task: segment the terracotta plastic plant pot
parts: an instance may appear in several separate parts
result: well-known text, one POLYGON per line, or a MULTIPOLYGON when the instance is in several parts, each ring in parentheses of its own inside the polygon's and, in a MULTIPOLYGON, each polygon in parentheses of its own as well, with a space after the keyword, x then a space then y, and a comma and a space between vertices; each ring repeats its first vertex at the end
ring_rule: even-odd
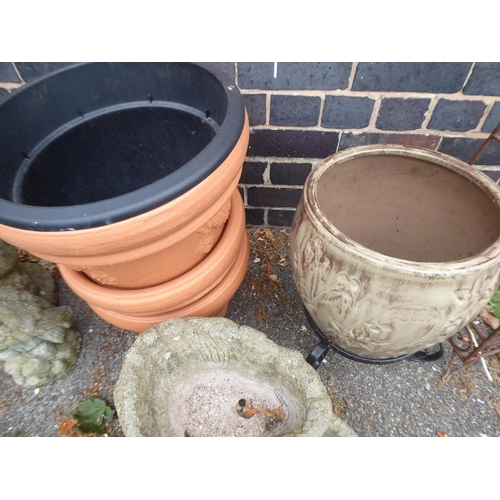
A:
POLYGON ((465 326, 486 304, 499 285, 500 263, 500 188, 486 176, 474 168, 452 157, 425 149, 391 145, 357 147, 334 155, 317 165, 308 178, 292 224, 291 239, 291 266, 299 293, 314 322, 328 340, 348 353, 368 359, 391 359, 431 347, 448 338, 465 326))
POLYGON ((63 265, 59 266, 62 277, 73 291, 88 303, 98 315, 116 326, 129 330, 139 332, 163 319, 185 315, 196 314, 219 315, 236 291, 244 277, 249 259, 249 244, 244 222, 245 218, 244 206, 239 192, 235 189, 232 199, 233 208, 221 238, 211 253, 194 268, 177 278, 153 287, 125 290, 107 287, 95 283, 84 273, 73 270, 63 265), (206 295, 217 289, 212 295, 206 295))
POLYGON ((190 304, 181 308, 161 314, 145 315, 129 315, 106 310, 94 305, 89 304, 96 314, 106 321, 120 328, 139 333, 151 327, 169 319, 184 317, 224 317, 227 311, 229 303, 241 284, 246 274, 250 253, 250 244, 245 232, 239 252, 229 271, 218 285, 201 298, 190 304))
POLYGON ((225 75, 206 64, 182 63, 92 63, 70 66, 24 87, 0 105, 0 146, 3 156, 0 172, 3 181, 0 187, 0 238, 47 260, 83 271, 96 282, 117 288, 140 288, 153 286, 180 276, 203 260, 217 242, 230 211, 230 199, 238 183, 248 145, 249 129, 241 93, 225 75))

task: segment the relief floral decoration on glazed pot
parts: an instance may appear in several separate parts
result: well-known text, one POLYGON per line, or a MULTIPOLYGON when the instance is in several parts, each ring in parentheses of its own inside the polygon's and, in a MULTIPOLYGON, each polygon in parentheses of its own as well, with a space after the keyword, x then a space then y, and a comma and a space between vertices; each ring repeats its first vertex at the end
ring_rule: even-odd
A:
POLYGON ((332 269, 332 260, 325 253, 322 239, 318 237, 307 240, 303 240, 302 251, 299 249, 295 251, 293 256, 294 270, 301 277, 297 280, 297 286, 301 293, 301 297, 308 311, 314 315, 319 306, 324 305, 336 311, 339 317, 345 317, 349 310, 356 306, 361 286, 359 279, 350 275, 344 271, 335 273, 332 269), (335 275, 335 280, 331 280, 332 275, 335 275))
POLYGON ((303 219, 291 229, 294 240, 292 246, 292 266, 298 291, 306 308, 325 335, 348 351, 363 350, 365 354, 389 351, 396 353, 414 352, 437 344, 457 332, 478 313, 480 308, 490 299, 499 284, 500 275, 497 269, 493 275, 480 275, 470 287, 465 283, 456 291, 451 290, 445 306, 436 306, 413 303, 404 298, 400 304, 384 306, 381 299, 378 305, 376 295, 365 295, 360 276, 346 272, 342 259, 335 259, 327 250, 323 241, 303 219))
MULTIPOLYGON (((434 308, 421 305, 402 305, 380 310, 366 321, 356 322, 356 318, 364 314, 357 314, 356 308, 361 309, 361 303, 370 301, 369 297, 361 298, 362 290, 360 278, 343 270, 335 272, 334 268, 342 268, 342 263, 334 260, 326 254, 322 239, 314 236, 308 239, 304 238, 299 248, 294 248, 294 270, 298 276, 297 285, 304 304, 315 321, 322 324, 325 334, 347 350, 356 351, 361 347, 365 353, 384 351, 391 348, 398 339, 394 339, 395 332, 403 330, 409 333, 416 331, 412 343, 417 344, 436 333, 440 318, 439 314, 434 308), (427 333, 423 336, 417 332, 423 330, 427 333)), ((411 345, 403 346, 411 350, 411 345)))
POLYGON ((438 327, 441 318, 436 309, 427 306, 415 305, 405 306, 401 305, 389 308, 370 320, 347 329, 330 317, 329 326, 334 330, 340 330, 346 336, 342 338, 347 346, 363 346, 366 353, 385 352, 394 351, 395 348, 403 353, 407 351, 419 350, 422 344, 437 344, 442 330, 438 327), (394 334, 398 332, 404 332, 406 339, 410 337, 411 341, 406 341, 402 338, 394 338, 394 334), (437 333, 438 337, 435 342, 431 340, 437 333))
POLYGON ((493 274, 480 276, 476 279, 471 287, 462 287, 453 292, 452 304, 448 319, 443 328, 443 334, 450 336, 456 333, 475 317, 479 313, 481 308, 490 300, 500 283, 500 271, 496 270, 493 274))

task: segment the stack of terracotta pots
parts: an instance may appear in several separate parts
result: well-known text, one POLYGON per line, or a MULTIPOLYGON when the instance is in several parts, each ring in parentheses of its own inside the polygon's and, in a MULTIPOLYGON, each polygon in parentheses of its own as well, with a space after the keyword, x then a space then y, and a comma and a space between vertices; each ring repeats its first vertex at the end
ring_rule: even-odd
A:
POLYGON ((0 172, 5 183, 0 189, 0 238, 58 265, 64 281, 102 318, 119 327, 138 333, 169 318, 188 316, 224 316, 230 300, 243 280, 249 260, 249 248, 243 203, 237 188, 249 138, 248 121, 240 92, 226 76, 208 65, 189 63, 153 63, 95 64, 73 65, 25 87, 1 104, 0 145, 6 153, 0 172))

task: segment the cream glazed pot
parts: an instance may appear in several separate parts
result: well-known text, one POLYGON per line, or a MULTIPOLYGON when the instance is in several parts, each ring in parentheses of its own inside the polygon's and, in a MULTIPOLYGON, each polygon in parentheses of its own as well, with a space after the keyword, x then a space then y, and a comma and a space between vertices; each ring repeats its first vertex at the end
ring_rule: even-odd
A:
POLYGON ((331 343, 356 356, 374 360, 391 359, 413 353, 444 341, 465 326, 490 299, 499 285, 500 271, 500 188, 486 176, 474 168, 452 157, 426 149, 393 145, 373 145, 354 148, 333 155, 318 164, 309 175, 293 221, 290 240, 292 271, 300 297, 317 327, 331 343))

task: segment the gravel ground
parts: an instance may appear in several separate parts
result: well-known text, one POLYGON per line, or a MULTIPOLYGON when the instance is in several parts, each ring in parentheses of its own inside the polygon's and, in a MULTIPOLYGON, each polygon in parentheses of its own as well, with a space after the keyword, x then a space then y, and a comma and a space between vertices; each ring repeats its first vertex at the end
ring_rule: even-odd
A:
MULTIPOLYGON (((500 362, 496 356, 486 360, 494 382, 488 380, 480 363, 454 374, 446 384, 441 383, 452 353, 451 346, 445 341, 443 357, 437 361, 422 363, 406 360, 386 365, 375 365, 356 362, 330 351, 317 371, 331 396, 335 412, 361 436, 442 436, 459 437, 500 436, 500 362)), ((77 410, 80 402, 94 396, 103 397, 113 409, 113 388, 119 376, 124 356, 138 335, 117 328, 102 320, 59 279, 59 304, 67 304, 74 309, 73 326, 82 334, 82 345, 78 361, 71 370, 58 380, 35 389, 17 386, 9 375, 0 372, 0 436, 58 436, 59 423, 77 410)), ((252 242, 252 254, 247 276, 230 303, 226 317, 240 324, 248 325, 265 333, 279 345, 297 350, 307 357, 319 340, 305 318, 300 300, 295 288, 287 257, 288 230, 249 229, 252 242)), ((119 421, 115 418, 109 431, 110 436, 119 436, 121 432, 119 421)), ((452 367, 459 368, 462 364, 456 357, 452 367)))

